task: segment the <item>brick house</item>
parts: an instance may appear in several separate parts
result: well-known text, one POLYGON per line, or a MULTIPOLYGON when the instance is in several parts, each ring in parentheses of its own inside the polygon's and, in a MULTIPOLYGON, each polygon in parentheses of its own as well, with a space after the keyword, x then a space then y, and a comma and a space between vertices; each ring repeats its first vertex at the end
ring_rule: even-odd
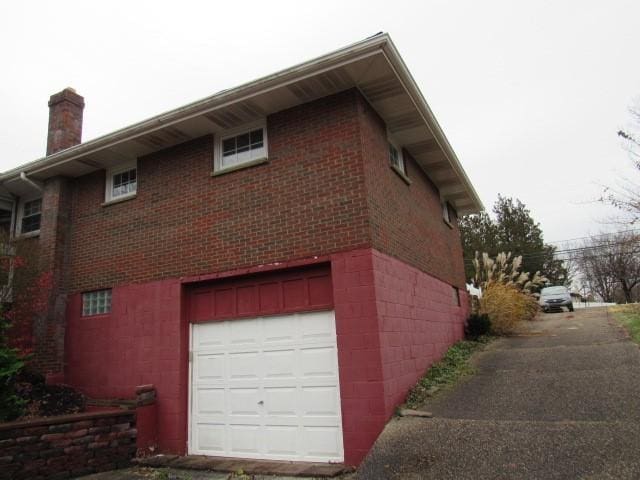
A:
POLYGON ((129 398, 138 384, 155 384, 158 394, 158 435, 160 451, 252 458, 359 463, 416 380, 462 334, 468 307, 457 215, 478 211, 483 207, 456 156, 388 35, 381 34, 308 62, 181 107, 81 144, 83 98, 69 88, 51 97, 47 156, 0 175, 2 225, 18 240, 39 242, 43 264, 53 277, 48 314, 33 321, 34 363, 52 379, 70 384, 94 398, 129 398))

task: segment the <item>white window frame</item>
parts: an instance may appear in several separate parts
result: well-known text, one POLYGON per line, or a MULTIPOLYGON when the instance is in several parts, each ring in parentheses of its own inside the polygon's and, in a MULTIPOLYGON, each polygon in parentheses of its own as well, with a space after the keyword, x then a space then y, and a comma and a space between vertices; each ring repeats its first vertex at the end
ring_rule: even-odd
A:
POLYGON ((137 160, 125 163, 107 170, 105 192, 105 202, 113 202, 137 196, 137 191, 139 180, 137 169, 137 160), (115 196, 113 196, 113 179, 115 175, 134 169, 136 170, 136 190, 128 193, 115 196))
POLYGON ((81 304, 81 317, 92 317, 100 315, 109 315, 112 310, 112 288, 108 288, 104 289, 90 291, 82 293, 81 304), (95 313, 91 308, 91 301, 90 303, 88 311, 85 307, 85 299, 91 299, 94 294, 97 305, 95 313), (104 294, 104 311, 98 311, 99 303, 98 303, 100 294, 104 294))
POLYGON ((15 228, 16 236, 35 236, 39 235, 42 224, 42 196, 32 196, 24 198, 20 198, 18 205, 16 223, 15 228), (37 200, 39 199, 41 200, 40 221, 40 229, 22 233, 22 221, 24 217, 24 208, 26 203, 37 200))
POLYGON ((449 206, 449 202, 446 200, 442 199, 441 201, 442 209, 442 216, 445 223, 450 227, 452 227, 451 216, 451 212, 449 206))
POLYGON ((231 171, 253 165, 268 160, 268 140, 266 120, 264 119, 257 122, 240 127, 236 129, 228 130, 216 135, 214 139, 214 173, 218 172, 231 171), (223 141, 231 137, 235 137, 258 129, 262 129, 263 135, 263 154, 257 156, 241 162, 226 166, 223 166, 223 141))
POLYGON ((406 166, 402 148, 394 141, 389 138, 388 143, 389 149, 388 147, 389 162, 391 166, 400 171, 402 174, 406 176, 406 166), (392 159, 391 152, 392 147, 397 152, 398 156, 398 160, 399 164, 394 163, 392 159))

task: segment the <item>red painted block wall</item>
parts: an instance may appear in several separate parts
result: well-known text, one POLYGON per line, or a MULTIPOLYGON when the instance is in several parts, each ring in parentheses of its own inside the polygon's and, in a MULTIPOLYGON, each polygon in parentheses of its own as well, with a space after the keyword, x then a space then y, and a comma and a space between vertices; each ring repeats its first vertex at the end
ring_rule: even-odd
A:
POLYGON ((159 446, 162 451, 181 453, 185 451, 186 412, 185 408, 187 391, 186 374, 188 355, 187 333, 181 320, 181 285, 178 279, 141 284, 115 286, 112 291, 112 311, 109 315, 81 316, 81 294, 70 296, 67 315, 66 358, 65 376, 66 382, 93 398, 133 398, 137 385, 154 384, 157 390, 157 405, 159 446))
POLYGON ((454 287, 423 272, 401 261, 373 249, 372 260, 375 283, 375 296, 378 321, 385 403, 385 413, 388 418, 393 414, 395 408, 404 401, 408 392, 435 361, 439 360, 449 347, 464 336, 464 324, 469 313, 467 290, 458 290, 460 303, 458 304, 454 287))
POLYGON ((397 406, 405 400, 407 394, 434 361, 438 360, 451 344, 463 337, 468 308, 466 292, 460 291, 460 307, 455 300, 453 287, 399 260, 373 249, 364 249, 331 256, 339 361, 345 455, 345 463, 355 465, 359 464, 373 445, 397 406))
MULTIPOLYGON (((453 286, 434 278, 403 262, 373 249, 362 249, 330 255, 332 291, 336 320, 345 463, 358 465, 371 448, 397 404, 403 401, 408 391, 432 363, 463 334, 463 323, 467 313, 466 293, 461 292, 461 306, 454 305, 453 286)), ((114 287, 112 295, 112 312, 107 315, 81 317, 81 295, 72 295, 68 310, 66 381, 94 398, 131 398, 137 385, 153 383, 157 389, 158 440, 161 452, 185 454, 187 437, 188 349, 188 316, 186 310, 185 291, 180 278, 143 284, 114 287)), ((317 265, 318 259, 309 259, 315 266, 303 270, 308 281, 325 277, 327 266, 317 265)), ((275 275, 286 280, 292 274, 272 272, 257 278, 271 282, 275 275)), ((245 285, 248 280, 232 280, 223 285, 245 285)), ((328 308, 330 300, 322 300, 322 308, 328 308)))

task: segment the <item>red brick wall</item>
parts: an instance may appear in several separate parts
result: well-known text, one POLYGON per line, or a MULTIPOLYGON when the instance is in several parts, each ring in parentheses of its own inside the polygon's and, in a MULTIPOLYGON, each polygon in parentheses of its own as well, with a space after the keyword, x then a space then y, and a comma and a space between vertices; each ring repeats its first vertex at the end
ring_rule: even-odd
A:
POLYGON ((438 189, 405 150, 406 173, 412 183, 408 185, 390 168, 386 128, 383 121, 364 99, 360 97, 359 108, 368 205, 373 247, 414 266, 448 283, 464 288, 465 283, 462 247, 457 223, 450 227, 443 220, 438 189))
POLYGON ((449 347, 464 336, 464 323, 468 315, 468 301, 466 289, 460 289, 460 307, 455 300, 453 287, 403 262, 377 251, 373 250, 372 265, 375 282, 375 294, 381 349, 382 374, 384 381, 385 413, 388 417, 392 415, 396 406, 404 401, 407 393, 424 374, 431 364, 440 359, 449 347))
POLYGON ((365 246, 369 243, 369 237, 359 136, 356 90, 352 90, 268 116, 269 163, 212 178, 213 138, 205 137, 138 159, 138 193, 136 199, 101 207, 104 197, 104 172, 99 172, 76 179, 74 189, 69 283, 71 292, 107 286, 206 273, 295 258, 301 258, 365 246))

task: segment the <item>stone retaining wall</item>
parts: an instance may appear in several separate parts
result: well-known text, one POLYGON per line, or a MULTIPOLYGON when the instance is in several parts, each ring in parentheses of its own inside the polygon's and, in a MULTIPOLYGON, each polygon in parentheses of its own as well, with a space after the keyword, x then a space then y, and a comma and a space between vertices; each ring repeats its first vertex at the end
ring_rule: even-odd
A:
POLYGON ((0 424, 0 480, 36 480, 63 479, 128 466, 136 451, 136 416, 134 411, 110 411, 92 412, 0 424))

